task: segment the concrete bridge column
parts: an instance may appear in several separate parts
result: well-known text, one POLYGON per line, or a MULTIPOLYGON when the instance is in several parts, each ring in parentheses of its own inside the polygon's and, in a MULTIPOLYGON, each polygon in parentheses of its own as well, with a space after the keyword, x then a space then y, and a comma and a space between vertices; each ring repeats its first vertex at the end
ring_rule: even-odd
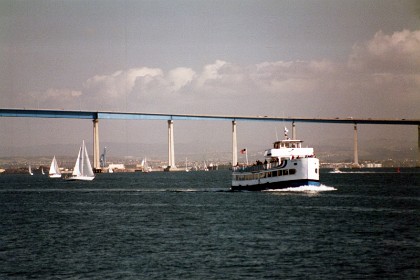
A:
POLYGON ((237 162, 237 143, 236 126, 236 121, 232 121, 232 166, 236 166, 237 162))
POLYGON ((172 120, 168 120, 168 166, 167 170, 169 171, 171 169, 176 169, 175 163, 174 148, 174 139, 173 126, 173 122, 172 120))
POLYGON ((94 135, 93 144, 93 166, 94 172, 100 172, 100 161, 99 142, 99 127, 98 125, 99 121, 98 119, 94 119, 93 122, 93 137, 94 135))
POLYGON ((417 157, 417 161, 416 166, 418 168, 420 168, 420 125, 418 125, 418 149, 417 153, 418 153, 417 157))
POLYGON ((358 136, 357 127, 357 123, 355 123, 354 126, 354 164, 353 162, 354 167, 359 167, 358 156, 358 136))

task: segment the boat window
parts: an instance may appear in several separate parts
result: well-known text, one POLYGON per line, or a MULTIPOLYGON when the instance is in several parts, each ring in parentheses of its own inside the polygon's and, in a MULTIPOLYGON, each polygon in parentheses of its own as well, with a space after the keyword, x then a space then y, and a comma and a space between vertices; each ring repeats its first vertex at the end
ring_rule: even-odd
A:
POLYGON ((296 169, 290 169, 289 171, 289 175, 297 174, 296 173, 296 169))
POLYGON ((288 175, 289 171, 288 173, 289 170, 283 170, 283 175, 288 175))
POLYGON ((316 173, 318 173, 318 169, 316 167, 315 172, 316 173))

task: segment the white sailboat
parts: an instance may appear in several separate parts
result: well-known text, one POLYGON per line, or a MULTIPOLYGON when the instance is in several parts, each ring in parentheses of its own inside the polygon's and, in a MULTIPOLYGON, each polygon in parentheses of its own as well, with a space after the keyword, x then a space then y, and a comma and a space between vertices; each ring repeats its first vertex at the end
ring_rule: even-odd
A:
POLYGON ((141 166, 142 164, 142 172, 147 173, 151 172, 152 170, 152 168, 148 165, 147 160, 145 157, 142 161, 141 166))
POLYGON ((49 173, 49 177, 52 178, 61 178, 61 173, 58 166, 55 156, 54 156, 50 166, 49 173))
POLYGON ((67 180, 78 180, 89 181, 93 180, 95 176, 94 175, 88 155, 84 141, 83 139, 82 145, 79 150, 78 156, 73 170, 72 176, 68 178, 65 179, 67 180))
POLYGON ((30 175, 33 175, 32 168, 31 170, 31 166, 30 164, 28 170, 30 175))

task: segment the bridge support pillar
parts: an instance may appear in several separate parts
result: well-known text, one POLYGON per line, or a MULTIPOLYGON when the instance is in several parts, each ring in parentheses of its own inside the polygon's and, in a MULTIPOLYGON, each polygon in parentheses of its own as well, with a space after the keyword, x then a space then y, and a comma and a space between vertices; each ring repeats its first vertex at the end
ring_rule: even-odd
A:
POLYGON ((172 171, 176 170, 175 160, 174 149, 174 139, 173 124, 173 120, 168 120, 168 167, 164 170, 167 171, 172 171))
POLYGON ((416 167, 419 168, 420 168, 420 125, 418 125, 418 144, 417 159, 416 167))
POLYGON ((99 138, 99 124, 98 126, 99 120, 94 118, 93 123, 93 167, 93 171, 96 173, 100 173, 101 171, 100 165, 99 138))
POLYGON ((357 123, 355 123, 354 126, 354 158, 353 167, 360 167, 359 163, 358 154, 358 138, 357 123))
POLYGON ((232 166, 236 166, 238 161, 237 160, 237 142, 236 125, 236 121, 232 121, 232 166))

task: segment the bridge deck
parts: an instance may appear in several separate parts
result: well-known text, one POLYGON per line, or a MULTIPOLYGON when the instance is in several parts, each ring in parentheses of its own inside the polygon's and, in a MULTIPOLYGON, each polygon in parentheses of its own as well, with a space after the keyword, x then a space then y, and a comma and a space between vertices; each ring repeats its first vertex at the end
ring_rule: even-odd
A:
POLYGON ((140 112, 117 112, 95 111, 81 111, 59 110, 22 109, 0 109, 0 117, 19 117, 42 118, 59 118, 82 119, 102 119, 125 120, 208 120, 231 121, 252 121, 275 122, 282 122, 287 121, 291 122, 314 123, 361 124, 376 124, 399 125, 420 125, 420 119, 391 119, 337 118, 312 118, 290 117, 256 116, 242 116, 220 115, 177 114, 144 113, 140 112))

